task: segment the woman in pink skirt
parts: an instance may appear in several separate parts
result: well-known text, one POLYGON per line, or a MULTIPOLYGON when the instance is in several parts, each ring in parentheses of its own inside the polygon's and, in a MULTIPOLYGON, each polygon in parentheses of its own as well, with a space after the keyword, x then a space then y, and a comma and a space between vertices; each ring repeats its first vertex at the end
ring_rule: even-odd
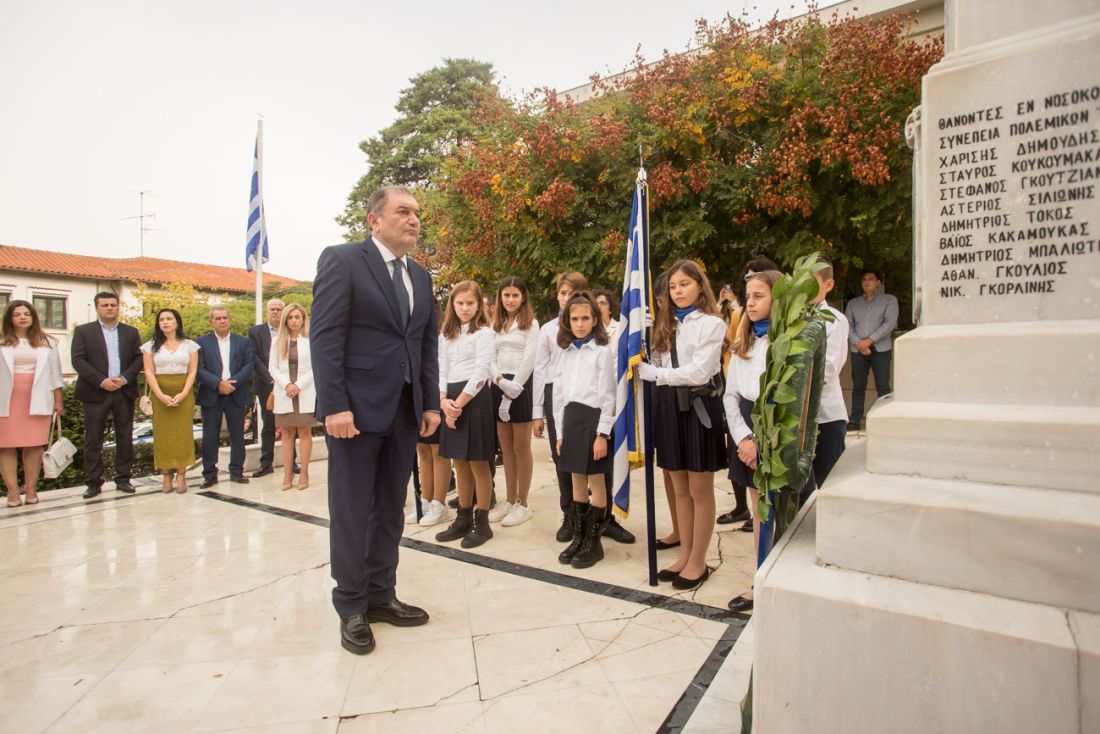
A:
POLYGON ((35 504, 39 501, 36 491, 44 447, 47 442, 52 415, 63 413, 61 364, 55 341, 42 330, 37 312, 30 302, 15 299, 7 305, 0 323, 0 470, 7 493, 7 507, 16 507, 22 504, 17 469, 18 449, 22 448, 26 500, 27 504, 35 504))

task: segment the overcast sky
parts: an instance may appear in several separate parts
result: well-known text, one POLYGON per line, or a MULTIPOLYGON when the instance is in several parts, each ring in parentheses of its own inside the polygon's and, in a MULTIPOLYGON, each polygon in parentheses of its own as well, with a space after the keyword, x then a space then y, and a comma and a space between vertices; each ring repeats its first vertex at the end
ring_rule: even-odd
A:
MULTIPOLYGON (((396 98, 411 77, 450 58, 469 57, 493 63, 505 92, 516 95, 543 85, 563 90, 585 83, 592 72, 618 72, 630 63, 637 45, 648 60, 690 46, 696 18, 716 19, 748 9, 753 18, 804 13, 801 0, 679 0, 563 0, 534 3, 424 0, 400 6, 353 0, 239 2, 235 1, 0 0, 0 244, 111 257, 137 257, 140 243, 137 216, 140 190, 150 190, 144 255, 242 267, 253 147, 258 112, 264 116, 264 192, 271 256, 266 271, 311 280, 320 248, 342 241, 342 229, 334 220, 367 165, 357 144, 393 122, 396 98)), ((629 215, 629 192, 624 192, 624 218, 629 215)))

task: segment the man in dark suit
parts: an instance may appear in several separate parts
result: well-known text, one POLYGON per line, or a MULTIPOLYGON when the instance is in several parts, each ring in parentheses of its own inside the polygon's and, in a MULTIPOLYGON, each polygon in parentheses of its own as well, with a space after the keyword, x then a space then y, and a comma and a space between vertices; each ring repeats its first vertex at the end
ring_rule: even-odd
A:
POLYGON ((242 472, 245 454, 244 439, 244 415, 252 397, 248 385, 254 367, 252 344, 248 338, 230 333, 230 313, 224 306, 211 309, 210 322, 213 331, 196 338, 200 348, 197 371, 199 388, 196 402, 201 406, 203 425, 202 455, 204 480, 200 487, 205 489, 218 484, 217 466, 221 423, 224 415, 231 442, 229 469, 231 482, 248 483, 242 472))
POLYGON ((115 432, 115 484, 118 491, 131 494, 135 491, 131 481, 133 450, 132 437, 134 406, 137 396, 137 377, 143 366, 140 348, 140 335, 134 327, 119 322, 119 297, 112 292, 100 292, 94 298, 98 321, 77 326, 74 332, 71 350, 72 364, 78 375, 75 397, 83 403, 85 414, 84 468, 87 478, 87 488, 83 495, 84 499, 91 499, 100 493, 103 481, 102 447, 108 415, 112 418, 115 432))
POLYGON ((408 189, 390 186, 373 193, 368 203, 368 222, 373 235, 362 243, 327 247, 320 256, 314 287, 311 327, 312 364, 317 392, 317 418, 324 420, 327 436, 331 566, 334 580, 333 603, 340 617, 341 646, 354 654, 366 654, 376 646, 369 621, 410 627, 428 622, 428 612, 397 600, 395 590, 398 549, 403 527, 403 506, 415 454, 416 435, 429 436, 439 424, 438 330, 431 276, 406 255, 418 242, 420 208, 408 189))
POLYGON ((249 329, 248 336, 252 344, 254 355, 253 390, 258 400, 262 421, 260 465, 252 478, 259 478, 273 473, 275 430, 274 413, 266 408, 266 403, 273 390, 273 380, 269 372, 268 363, 271 345, 277 333, 282 313, 285 305, 281 299, 273 298, 267 302, 266 310, 267 322, 253 326, 249 329))

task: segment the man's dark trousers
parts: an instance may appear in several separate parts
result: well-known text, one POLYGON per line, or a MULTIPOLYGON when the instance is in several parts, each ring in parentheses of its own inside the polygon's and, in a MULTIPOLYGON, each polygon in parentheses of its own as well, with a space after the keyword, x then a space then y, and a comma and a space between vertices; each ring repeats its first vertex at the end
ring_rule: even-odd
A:
POLYGON ((363 432, 349 440, 325 436, 329 453, 328 474, 332 576, 342 582, 333 590, 333 603, 339 615, 345 617, 360 613, 367 607, 387 604, 394 599, 399 544, 404 525, 404 503, 415 454, 418 431, 410 389, 406 383, 390 432, 384 434, 363 432))
POLYGON ((843 419, 819 424, 815 452, 812 464, 814 476, 819 486, 823 486, 827 477, 845 450, 846 444, 847 421, 843 419))
POLYGON ((849 419, 849 423, 859 423, 864 414, 864 405, 869 373, 873 370, 876 390, 879 397, 889 395, 892 391, 890 377, 890 367, 892 350, 882 351, 872 350, 871 354, 866 356, 858 352, 849 352, 853 385, 852 404, 852 411, 849 419))
POLYGON ((111 417, 116 438, 114 466, 116 483, 128 483, 131 478, 133 455, 132 435, 134 412, 134 402, 121 389, 111 392, 105 392, 102 400, 84 403, 86 437, 84 459, 84 465, 88 486, 101 484, 103 480, 102 446, 106 430, 107 416, 111 417))
POLYGON ((220 433, 223 415, 229 432, 231 443, 229 473, 233 476, 243 475, 243 466, 245 455, 243 424, 246 407, 237 405, 230 396, 219 395, 213 406, 202 406, 201 411, 203 426, 202 444, 203 476, 205 480, 217 479, 217 470, 220 433))

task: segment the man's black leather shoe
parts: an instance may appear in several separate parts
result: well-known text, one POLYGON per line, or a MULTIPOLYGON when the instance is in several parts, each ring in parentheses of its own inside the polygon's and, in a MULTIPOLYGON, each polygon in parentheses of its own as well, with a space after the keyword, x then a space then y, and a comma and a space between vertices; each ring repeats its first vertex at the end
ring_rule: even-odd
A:
POLYGON ((717 524, 731 524, 747 520, 751 517, 748 508, 742 508, 739 510, 736 508, 718 516, 716 520, 717 524))
POLYGON ((424 609, 403 603, 396 598, 387 604, 369 607, 366 616, 369 621, 389 624, 401 627, 410 627, 426 624, 429 620, 429 615, 424 609))
POLYGON ((130 482, 126 481, 127 482, 116 482, 116 490, 128 494, 135 494, 135 488, 130 482))
POLYGON ((214 477, 209 479, 204 480, 200 485, 200 489, 207 489, 214 486, 218 484, 218 477, 214 477))
POLYGON ((98 484, 88 485, 88 486, 82 496, 85 499, 91 499, 95 497, 100 494, 101 490, 101 485, 98 484))
POLYGON ((345 618, 341 618, 340 628, 341 636, 341 644, 344 649, 354 654, 363 655, 370 653, 375 647, 375 639, 365 615, 359 614, 345 618))
POLYGON ((602 533, 603 536, 622 544, 632 544, 636 542, 635 535, 621 525, 613 515, 609 519, 602 533))
POLYGON ((245 484, 249 483, 249 479, 242 475, 231 475, 230 480, 232 483, 245 484))
POLYGON ((260 478, 271 474, 275 471, 272 466, 262 466, 257 471, 252 474, 252 478, 260 478))

